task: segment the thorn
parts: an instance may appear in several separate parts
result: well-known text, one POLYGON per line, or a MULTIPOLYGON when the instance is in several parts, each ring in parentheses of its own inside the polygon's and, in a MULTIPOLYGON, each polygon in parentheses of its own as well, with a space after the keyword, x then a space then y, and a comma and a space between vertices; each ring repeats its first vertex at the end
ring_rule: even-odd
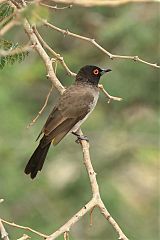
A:
POLYGON ((138 61, 139 56, 138 58, 138 56, 134 56, 133 59, 134 61, 138 61))
POLYGON ((56 62, 56 59, 55 58, 51 58, 51 62, 54 63, 56 62))
POLYGON ((93 224, 93 211, 95 207, 95 205, 90 211, 90 226, 94 225, 93 224))
POLYGON ((69 240, 69 231, 65 231, 67 232, 64 232, 64 240, 69 240))

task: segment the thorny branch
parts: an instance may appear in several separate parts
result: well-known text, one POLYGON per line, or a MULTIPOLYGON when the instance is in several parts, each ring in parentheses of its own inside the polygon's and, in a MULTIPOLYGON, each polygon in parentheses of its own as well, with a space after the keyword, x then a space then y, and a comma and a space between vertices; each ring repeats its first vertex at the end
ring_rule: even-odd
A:
POLYGON ((105 49, 94 40, 96 39, 93 39, 80 35, 74 33, 69 31, 70 30, 65 30, 58 27, 50 23, 46 20, 42 19, 43 22, 45 26, 47 26, 61 33, 65 36, 69 36, 83 40, 89 42, 95 46, 95 47, 99 49, 107 55, 108 55, 110 59, 123 59, 132 60, 146 64, 156 68, 160 68, 160 66, 155 63, 150 63, 142 59, 137 56, 131 56, 119 55, 113 54, 108 51, 105 49))
POLYGON ((14 223, 12 222, 7 221, 1 218, 0 220, 2 220, 0 221, 10 226, 21 229, 32 232, 33 233, 34 233, 39 236, 46 239, 48 236, 49 235, 46 235, 35 230, 29 227, 22 226, 14 223))
MULTIPOLYGON (((95 207, 99 208, 101 213, 112 226, 116 232, 119 240, 129 240, 122 231, 120 227, 112 217, 106 208, 101 198, 95 172, 92 165, 90 157, 89 147, 89 143, 84 140, 80 141, 83 154, 83 159, 89 178, 92 192, 92 196, 91 200, 87 203, 71 218, 62 226, 56 231, 49 236, 39 232, 29 227, 25 227, 14 223, 9 222, 5 220, 1 219, 0 222, 1 223, 0 228, 1 234, 6 235, 4 239, 9 240, 6 232, 3 227, 3 223, 10 225, 10 226, 26 230, 34 233, 39 236, 48 240, 52 240, 56 239, 59 235, 64 235, 64 239, 67 240, 69 232, 72 226, 84 216, 87 212, 91 211, 91 215, 95 207)), ((53 85, 62 95, 65 89, 56 76, 55 72, 52 65, 53 61, 49 56, 44 49, 45 47, 54 57, 54 58, 61 62, 61 63, 70 75, 76 75, 70 71, 64 61, 59 54, 55 53, 42 38, 36 29, 31 27, 29 22, 25 18, 24 23, 24 28, 29 38, 35 49, 42 59, 46 68, 47 74, 51 81, 53 85)), ((59 28, 49 23, 45 20, 43 20, 44 24, 59 32, 63 33, 65 35, 69 35, 76 38, 90 42, 96 47, 109 56, 111 59, 116 58, 131 59, 137 61, 142 62, 153 67, 160 68, 157 64, 152 64, 145 61, 136 56, 126 56, 114 55, 109 52, 103 48, 93 39, 87 38, 59 28)), ((100 84, 99 88, 104 92, 107 97, 111 100, 111 99, 120 101, 121 99, 116 97, 110 96, 104 89, 100 84)), ((50 94, 52 90, 50 90, 48 94, 44 105, 39 113, 42 112, 46 105, 50 94)), ((16 4, 16 1, 12 0, 12 2, 15 6, 19 8, 19 5, 16 4)), ((25 239, 29 238, 26 234, 19 239, 25 239)), ((82 134, 82 130, 79 130, 79 133, 82 134)), ((68 1, 62 1, 67 2, 68 1)))
POLYGON ((23 234, 23 236, 16 240, 26 240, 32 238, 28 236, 29 235, 23 234))
POLYGON ((76 73, 74 73, 69 69, 64 60, 62 56, 61 58, 61 55, 55 52, 44 40, 39 33, 35 26, 34 25, 33 30, 34 32, 44 48, 46 48, 54 57, 54 58, 60 62, 70 77, 71 76, 76 76, 76 73))
POLYGON ((54 10, 63 10, 67 8, 71 8, 73 6, 71 5, 63 7, 57 7, 57 4, 56 6, 52 6, 47 4, 41 3, 39 3, 40 5, 51 9, 54 10))
POLYGON ((28 124, 27 128, 28 128, 34 124, 42 113, 47 105, 49 98, 53 89, 53 83, 46 97, 45 102, 43 106, 40 111, 39 111, 37 115, 31 122, 31 123, 28 124))
POLYGON ((155 2, 159 2, 159 0, 86 0, 88 1, 84 0, 49 0, 51 1, 59 3, 69 4, 78 5, 85 7, 102 6, 117 7, 117 6, 129 3, 140 3, 155 2))
POLYGON ((5 240, 9 240, 8 234, 5 229, 3 225, 1 218, 0 221, 0 227, 1 239, 5 240))

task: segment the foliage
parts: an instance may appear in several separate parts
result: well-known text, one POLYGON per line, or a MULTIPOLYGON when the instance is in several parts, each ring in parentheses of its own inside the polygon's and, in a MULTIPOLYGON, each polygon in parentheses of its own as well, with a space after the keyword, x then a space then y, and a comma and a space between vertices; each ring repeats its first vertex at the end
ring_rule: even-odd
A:
POLYGON ((8 4, 7 3, 3 3, 1 4, 0 5, 0 22, 6 17, 11 15, 12 14, 14 9, 8 4))
MULTIPOLYGON (((15 63, 16 62, 20 63, 20 62, 24 61, 25 57, 28 56, 29 51, 23 52, 23 49, 22 52, 11 55, 4 56, 0 57, 0 69, 3 69, 7 64, 11 64, 11 65, 15 63)), ((10 41, 4 39, 0 39, 0 50, 2 49, 6 51, 11 51, 15 49, 21 49, 21 48, 18 44, 18 43, 15 44, 10 41)))

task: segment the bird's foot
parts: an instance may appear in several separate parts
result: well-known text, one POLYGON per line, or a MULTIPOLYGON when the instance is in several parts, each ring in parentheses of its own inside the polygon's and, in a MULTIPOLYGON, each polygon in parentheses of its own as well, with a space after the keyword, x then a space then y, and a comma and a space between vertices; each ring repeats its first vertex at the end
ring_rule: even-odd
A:
POLYGON ((83 135, 79 135, 78 137, 77 135, 77 140, 75 141, 78 145, 79 144, 81 140, 85 140, 85 141, 89 142, 89 141, 88 137, 83 135))
POLYGON ((73 133, 76 137, 77 135, 77 138, 75 142, 78 144, 79 144, 81 140, 85 140, 85 141, 89 142, 89 140, 87 136, 76 134, 78 133, 72 132, 72 135, 73 133))

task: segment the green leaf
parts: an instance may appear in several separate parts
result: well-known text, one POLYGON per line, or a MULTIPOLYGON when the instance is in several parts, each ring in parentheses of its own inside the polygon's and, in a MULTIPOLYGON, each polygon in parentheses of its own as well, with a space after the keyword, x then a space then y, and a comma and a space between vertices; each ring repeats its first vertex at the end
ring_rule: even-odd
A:
MULTIPOLYGON (((7 64, 11 64, 11 65, 15 63, 15 62, 19 62, 19 63, 23 61, 28 54, 30 52, 22 52, 24 51, 21 52, 13 55, 9 55, 0 57, 0 69, 3 69, 7 64)), ((11 51, 15 49, 18 49, 18 51, 21 47, 17 44, 19 43, 13 43, 10 41, 4 39, 0 39, 0 49, 7 51, 11 51)))
POLYGON ((0 5, 0 21, 1 21, 6 17, 12 14, 14 10, 14 8, 12 8, 9 4, 5 3, 1 4, 0 5))

